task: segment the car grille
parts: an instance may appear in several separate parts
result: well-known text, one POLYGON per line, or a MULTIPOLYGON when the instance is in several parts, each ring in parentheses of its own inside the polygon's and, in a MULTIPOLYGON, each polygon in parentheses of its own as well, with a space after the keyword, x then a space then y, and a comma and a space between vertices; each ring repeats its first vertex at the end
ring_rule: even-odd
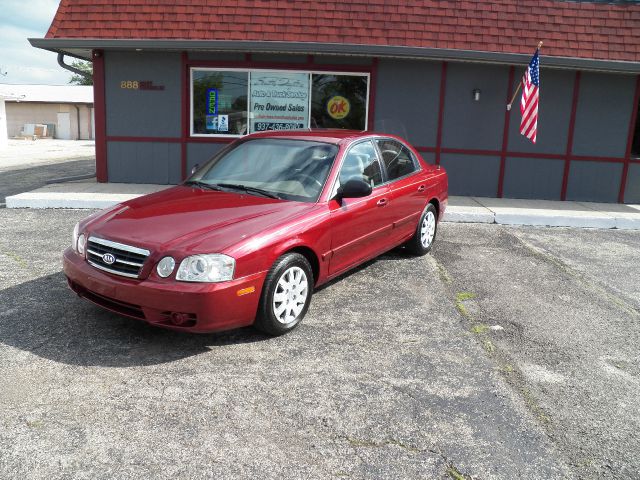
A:
POLYGON ((94 267, 114 274, 132 278, 138 278, 146 259, 150 253, 148 250, 143 249, 100 238, 90 237, 87 244, 87 262, 94 267), (104 258, 107 253, 111 255, 116 259, 111 263, 107 263, 104 258))

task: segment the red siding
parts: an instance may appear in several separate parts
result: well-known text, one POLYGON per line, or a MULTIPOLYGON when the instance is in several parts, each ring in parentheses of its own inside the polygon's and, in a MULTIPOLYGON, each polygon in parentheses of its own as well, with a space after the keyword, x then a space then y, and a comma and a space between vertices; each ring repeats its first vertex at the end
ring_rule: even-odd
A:
POLYGON ((338 1, 295 1, 237 0, 230 2, 194 0, 62 0, 46 38, 235 40, 258 41, 315 42, 440 48, 530 54, 539 40, 545 40, 544 54, 548 55, 639 62, 640 58, 640 5, 595 3, 551 0, 425 0, 408 3, 404 0, 353 0, 349 3, 338 1))

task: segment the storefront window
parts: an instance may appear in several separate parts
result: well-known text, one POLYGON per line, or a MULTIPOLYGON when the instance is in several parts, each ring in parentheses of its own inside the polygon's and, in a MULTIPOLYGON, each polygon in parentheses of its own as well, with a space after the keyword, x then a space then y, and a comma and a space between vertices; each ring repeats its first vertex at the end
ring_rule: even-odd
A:
POLYGON ((247 133, 247 100, 248 72, 198 70, 194 70, 192 79, 192 99, 193 105, 192 134, 242 135, 247 133))
POLYGON ((339 128, 361 130, 366 130, 367 92, 367 77, 362 76, 327 74, 312 74, 312 111, 311 128, 339 128))
POLYGON ((192 119, 191 134, 197 136, 239 136, 255 132, 270 130, 285 130, 305 128, 339 128, 365 130, 367 125, 368 74, 342 74, 264 70, 234 71, 203 68, 195 68, 191 70, 192 119))
POLYGON ((309 120, 309 74, 305 73, 273 72, 262 72, 256 71, 251 73, 251 100, 250 104, 251 120, 251 133, 259 131, 307 128, 309 120))

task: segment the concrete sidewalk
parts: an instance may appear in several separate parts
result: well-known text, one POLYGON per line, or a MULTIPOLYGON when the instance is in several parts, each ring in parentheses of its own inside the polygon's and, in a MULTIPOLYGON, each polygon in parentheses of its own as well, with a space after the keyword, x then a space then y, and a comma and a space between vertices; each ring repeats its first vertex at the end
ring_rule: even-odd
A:
MULTIPOLYGON (((582 202, 484 198, 451 196, 443 221, 469 223, 491 223, 521 225, 553 226, 596 228, 640 229, 640 205, 629 205, 582 202)), ((81 181, 48 185, 33 191, 7 197, 6 202, 7 208, 82 208, 93 209, 104 208, 135 197, 169 188, 169 185, 100 183, 93 181, 81 181)))

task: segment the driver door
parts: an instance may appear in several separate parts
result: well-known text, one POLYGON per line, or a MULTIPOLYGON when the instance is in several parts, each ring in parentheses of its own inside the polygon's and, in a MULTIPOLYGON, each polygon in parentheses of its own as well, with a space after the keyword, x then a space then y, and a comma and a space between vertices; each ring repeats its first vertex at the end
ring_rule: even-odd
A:
POLYGON ((393 220, 389 207, 389 188, 383 184, 383 173, 376 149, 370 139, 354 145, 346 152, 336 184, 333 189, 334 197, 329 203, 332 238, 331 247, 331 257, 329 265, 329 275, 334 276, 386 250, 393 220), (359 198, 348 198, 337 200, 335 194, 339 186, 352 178, 359 178, 370 184, 373 190, 370 196, 359 198))

